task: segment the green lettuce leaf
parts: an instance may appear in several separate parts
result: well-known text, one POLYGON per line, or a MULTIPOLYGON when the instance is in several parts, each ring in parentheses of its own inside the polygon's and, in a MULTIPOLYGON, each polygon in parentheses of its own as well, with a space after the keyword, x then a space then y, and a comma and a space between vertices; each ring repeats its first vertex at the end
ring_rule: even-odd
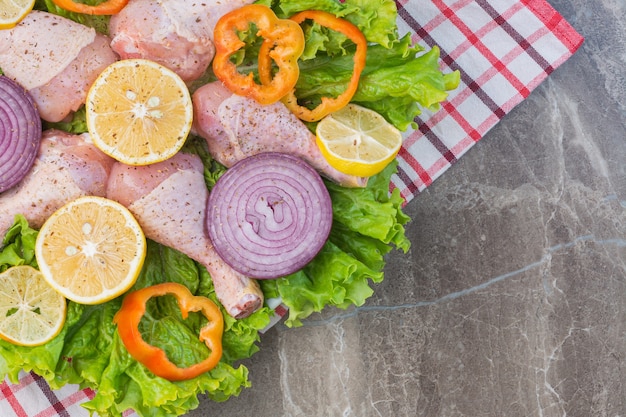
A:
POLYGON ((78 110, 70 115, 66 120, 59 122, 53 122, 43 121, 44 125, 44 129, 55 129, 62 130, 67 132, 76 134, 80 134, 88 132, 86 121, 86 110, 83 104, 78 110))
POLYGON ((0 272, 5 271, 8 267, 26 264, 37 268, 37 263, 35 257, 35 243, 38 232, 28 226, 28 222, 24 216, 20 214, 16 214, 14 220, 14 224, 6 233, 2 243, 0 255, 0 272))
MULTIPOLYGON (((409 35, 405 35, 389 48, 378 45, 369 45, 366 62, 353 102, 376 111, 403 132, 410 126, 415 127, 414 119, 426 108, 435 111, 448 96, 448 92, 458 87, 461 74, 457 71, 444 74, 439 68, 440 51, 436 46, 424 54, 421 46, 413 44, 409 35)), ((302 105, 313 106, 320 102, 321 97, 327 96, 335 97, 345 90, 352 74, 353 62, 353 47, 347 47, 345 55, 337 56, 320 55, 313 60, 301 61, 300 66, 300 76, 296 85, 296 94, 302 105)))
MULTIPOLYGON (((368 41, 386 46, 390 45, 397 38, 397 29, 396 25, 397 11, 395 2, 391 0, 347 0, 343 2, 335 0, 296 0, 282 1, 260 0, 256 2, 272 7, 278 17, 287 18, 298 12, 308 10, 323 10, 345 19, 356 25, 361 30, 368 41)), ((318 27, 316 31, 327 32, 318 27)))
POLYGON ((394 160, 379 174, 369 179, 367 187, 363 188, 344 188, 328 182, 327 186, 333 203, 333 215, 335 223, 341 223, 350 230, 356 233, 374 238, 385 244, 390 243, 406 252, 410 246, 410 241, 406 239, 404 225, 411 219, 400 210, 404 202, 397 188, 389 195, 389 185, 391 175, 396 172, 398 162, 394 160))
POLYGON ((284 323, 288 326, 302 326, 302 320, 314 313, 322 311, 327 305, 343 309, 353 306, 361 306, 373 293, 372 284, 383 281, 384 255, 394 248, 402 250, 406 253, 410 247, 410 242, 405 235, 404 225, 411 219, 402 212, 403 201, 396 188, 390 195, 389 190, 390 178, 397 168, 395 160, 381 173, 371 178, 366 188, 344 188, 327 182, 333 205, 334 222, 329 239, 318 255, 301 271, 276 280, 265 280, 260 283, 267 298, 280 298, 289 309, 289 314, 284 323))
MULTIPOLYGON (((108 33, 108 24, 111 16, 106 15, 92 15, 73 12, 66 10, 58 6, 51 0, 36 0, 34 8, 38 10, 48 11, 48 12, 59 15, 92 28, 101 33, 107 35, 108 33)), ((103 2, 103 0, 79 0, 78 2, 84 3, 90 5, 96 5, 103 2)))

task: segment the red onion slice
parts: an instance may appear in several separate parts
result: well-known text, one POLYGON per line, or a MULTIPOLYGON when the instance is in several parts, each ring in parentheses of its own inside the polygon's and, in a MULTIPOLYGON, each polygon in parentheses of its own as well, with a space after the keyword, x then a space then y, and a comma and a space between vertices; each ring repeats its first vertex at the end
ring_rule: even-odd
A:
POLYGON ((266 279, 277 278, 288 275, 302 268, 315 257, 327 240, 332 224, 332 206, 329 194, 319 174, 303 160, 286 153, 263 153, 241 160, 230 168, 216 183, 209 196, 207 210, 207 229, 216 251, 225 262, 237 271, 251 278, 266 279))
POLYGON ((0 193, 12 188, 24 178, 32 166, 37 155, 42 134, 41 120, 34 101, 29 93, 20 85, 6 76, 0 76, 0 193))

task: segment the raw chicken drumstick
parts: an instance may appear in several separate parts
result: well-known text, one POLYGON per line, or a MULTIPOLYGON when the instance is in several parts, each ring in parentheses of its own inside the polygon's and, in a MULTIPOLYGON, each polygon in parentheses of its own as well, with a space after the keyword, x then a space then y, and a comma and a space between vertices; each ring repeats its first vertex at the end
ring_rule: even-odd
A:
POLYGON ((205 227, 206 206, 208 198, 208 193, 203 174, 203 164, 197 155, 180 153, 163 162, 145 166, 129 166, 116 162, 112 169, 108 185, 107 197, 117 201, 126 206, 134 214, 148 238, 164 245, 178 250, 205 266, 211 275, 217 296, 230 315, 236 318, 244 318, 263 305, 263 294, 257 282, 235 271, 218 256, 213 247, 205 227))
POLYGON ((252 99, 232 94, 221 82, 217 81, 205 85, 197 89, 192 96, 194 108, 194 132, 206 140, 211 156, 227 167, 244 158, 263 152, 278 152, 287 153, 305 160, 322 175, 344 186, 351 187, 365 187, 368 178, 351 176, 340 172, 329 165, 317 147, 315 136, 307 127, 280 102, 268 105, 261 105, 252 99))
POLYGON ((31 227, 39 229, 47 218, 63 205, 81 196, 88 195, 105 196, 108 177, 114 160, 103 153, 91 143, 87 134, 76 135, 57 130, 48 130, 43 132, 38 156, 26 177, 16 186, 0 194, 0 236, 4 236, 9 227, 13 224, 15 215, 23 214, 31 227))

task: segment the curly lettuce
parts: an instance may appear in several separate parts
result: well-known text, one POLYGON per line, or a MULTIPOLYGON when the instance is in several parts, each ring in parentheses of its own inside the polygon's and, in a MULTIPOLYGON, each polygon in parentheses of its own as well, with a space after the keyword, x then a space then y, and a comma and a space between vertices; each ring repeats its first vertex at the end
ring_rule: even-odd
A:
MULTIPOLYGON (((82 405, 87 409, 96 412, 101 416, 120 417, 125 410, 132 408, 141 416, 169 417, 182 415, 198 406, 200 394, 204 393, 213 401, 224 401, 250 385, 247 368, 243 365, 233 366, 235 362, 249 357, 258 350, 259 332, 268 325, 272 312, 266 306, 245 319, 235 320, 223 310, 225 329, 223 340, 223 357, 218 366, 209 372, 187 381, 173 382, 155 376, 130 356, 120 339, 112 320, 121 305, 122 296, 108 302, 97 305, 82 305, 69 301, 66 322, 60 334, 44 345, 33 347, 18 346, 0 340, 0 378, 8 377, 14 383, 18 381, 20 371, 32 371, 44 377, 53 389, 69 384, 77 384, 95 390, 95 397, 82 405)), ((161 348, 181 367, 199 361, 208 354, 207 347, 196 337, 203 322, 196 316, 183 321, 174 299, 159 296, 159 301, 149 304, 141 326, 152 330, 144 333, 144 340, 161 348), (184 349, 180 349, 180 340, 185 340, 184 349)), ((206 296, 217 302, 210 276, 204 268, 178 251, 149 241, 147 254, 143 269, 133 288, 135 289, 165 281, 178 282, 187 286, 194 294, 206 296)), ((18 215, 5 237, 0 255, 0 270, 21 264, 37 265, 33 254, 37 231, 29 227, 25 217, 18 215)))

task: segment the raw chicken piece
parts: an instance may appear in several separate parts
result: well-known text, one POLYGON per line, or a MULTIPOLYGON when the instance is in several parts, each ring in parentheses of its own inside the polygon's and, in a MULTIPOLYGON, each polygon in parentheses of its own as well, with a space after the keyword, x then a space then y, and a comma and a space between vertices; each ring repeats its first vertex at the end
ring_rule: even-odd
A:
POLYGON ((367 178, 351 176, 340 172, 329 165, 317 147, 315 136, 304 124, 280 102, 269 105, 262 105, 252 99, 233 94, 220 82, 216 81, 205 85, 196 90, 192 97, 194 108, 194 122, 193 129, 195 133, 207 140, 209 151, 216 160, 228 167, 245 157, 264 152, 279 152, 286 153, 299 157, 307 162, 324 176, 344 186, 351 187, 364 187, 367 183, 367 178))
POLYGON ((186 0, 131 0, 122 10, 110 19, 109 32, 112 38, 111 47, 123 58, 146 58, 159 63, 174 71, 186 82, 195 80, 203 74, 214 57, 213 32, 217 20, 224 14, 251 2, 253 0, 210 0, 206 1, 186 0))
POLYGON ((76 58, 56 76, 45 85, 29 90, 38 106, 39 113, 44 120, 54 122, 63 120, 69 114, 76 111, 84 104, 89 89, 98 76, 107 66, 116 61, 117 57, 110 47, 108 37, 97 33, 94 42, 82 48, 76 58))
POLYGON ((88 89, 102 70, 118 58, 109 45, 109 38, 95 32, 95 30, 60 16, 40 11, 32 11, 15 28, 0 31, 0 66, 6 75, 15 80, 30 92, 36 103, 42 119, 52 122, 61 121, 72 112, 77 110, 85 101, 88 89))
POLYGON ((92 144, 87 134, 75 135, 56 130, 48 130, 43 132, 39 154, 27 176, 15 187, 0 195, 0 236, 4 236, 7 230, 13 223, 16 214, 23 214, 29 222, 30 226, 38 229, 51 214, 63 205, 74 199, 84 195, 105 196, 107 180, 114 160, 103 153, 92 144))
POLYGON ((216 253, 206 230, 205 221, 208 192, 203 175, 203 165, 198 156, 179 153, 168 160, 147 166, 130 166, 118 163, 113 166, 107 189, 107 197, 117 201, 126 206, 135 216, 147 237, 166 246, 175 248, 205 266, 211 275, 218 298, 230 315, 236 318, 244 318, 263 305, 263 294, 257 282, 233 270, 216 253))

